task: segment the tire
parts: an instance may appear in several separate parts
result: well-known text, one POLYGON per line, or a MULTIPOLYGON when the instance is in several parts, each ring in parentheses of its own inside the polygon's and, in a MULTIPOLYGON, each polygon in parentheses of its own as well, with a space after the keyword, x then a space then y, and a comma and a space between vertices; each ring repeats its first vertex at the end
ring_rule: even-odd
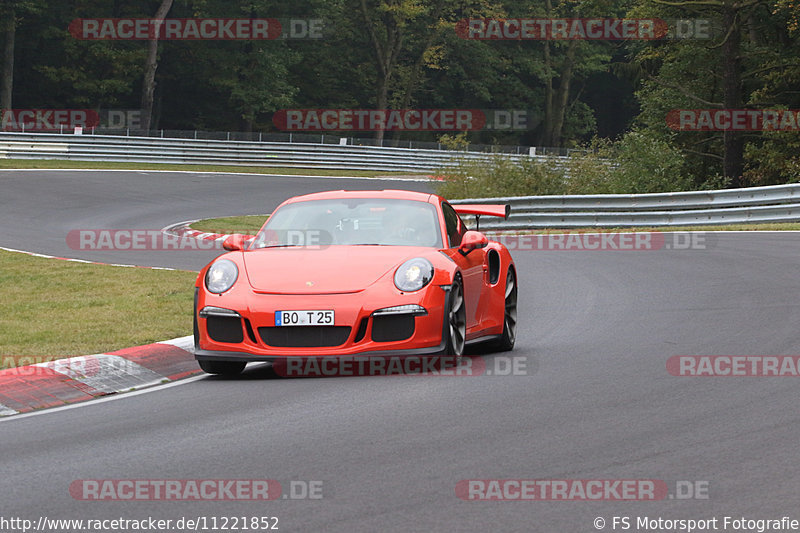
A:
POLYGON ((447 338, 444 349, 440 352, 440 356, 444 357, 443 361, 450 363, 453 362, 457 366, 463 355, 465 346, 466 328, 466 312, 464 302, 463 284, 458 276, 451 287, 448 302, 448 308, 444 318, 443 331, 447 338))
POLYGON ((194 347, 195 351, 199 350, 199 328, 197 318, 197 312, 195 307, 193 319, 193 329, 194 347))
POLYGON ((202 370, 207 373, 212 374, 230 376, 234 376, 240 374, 244 369, 247 362, 227 361, 198 360, 199 365, 202 370))
POLYGON ((504 295, 504 328, 501 337, 489 345, 490 349, 497 352, 510 351, 513 349, 516 340, 517 318, 517 304, 518 290, 515 273, 514 269, 510 267, 507 274, 504 295))

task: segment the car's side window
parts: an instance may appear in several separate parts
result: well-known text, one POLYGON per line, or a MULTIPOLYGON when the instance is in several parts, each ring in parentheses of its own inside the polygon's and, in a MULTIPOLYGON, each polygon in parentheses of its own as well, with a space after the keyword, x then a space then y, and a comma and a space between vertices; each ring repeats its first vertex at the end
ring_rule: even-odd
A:
POLYGON ((464 225, 456 211, 447 203, 443 203, 442 206, 446 226, 446 230, 448 237, 450 247, 458 247, 461 243, 462 237, 466 230, 464 225))

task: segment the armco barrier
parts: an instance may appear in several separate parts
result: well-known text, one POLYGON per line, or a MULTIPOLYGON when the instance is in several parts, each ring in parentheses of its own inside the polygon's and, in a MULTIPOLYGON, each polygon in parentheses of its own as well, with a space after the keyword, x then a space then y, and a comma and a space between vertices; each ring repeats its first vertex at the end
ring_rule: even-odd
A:
MULTIPOLYGON (((433 173, 440 169, 454 164, 454 157, 469 159, 482 159, 491 156, 485 152, 456 152, 443 150, 325 144, 270 142, 228 141, 168 138, 14 133, 0 133, 0 158, 25 159, 46 159, 148 163, 208 164, 269 167, 335 169, 396 172, 433 173)), ((519 158, 524 156, 517 154, 503 154, 507 157, 519 158)), ((546 158, 526 153, 525 157, 546 158)))
POLYGON ((519 230, 541 228, 716 225, 745 223, 786 222, 800 221, 800 184, 707 191, 619 195, 583 195, 512 197, 453 200, 452 204, 467 203, 509 203, 512 207, 508 220, 485 217, 480 221, 480 228, 488 230, 519 230))
MULTIPOLYGON (((281 167, 409 172, 429 174, 453 164, 454 158, 481 159, 490 156, 485 152, 455 152, 427 149, 300 143, 235 141, 92 135, 70 135, 15 133, 0 133, 0 158, 27 159, 61 159, 81 161, 117 161, 122 162, 251 165, 265 167, 281 167)), ((536 228, 670 226, 800 221, 800 184, 708 191, 626 195, 599 195, 539 196, 458 200, 452 203, 510 203, 513 211, 507 221, 487 218, 481 221, 481 228, 495 230, 520 230, 536 228)), ((546 159, 536 155, 502 154, 513 158, 532 157, 546 159)))

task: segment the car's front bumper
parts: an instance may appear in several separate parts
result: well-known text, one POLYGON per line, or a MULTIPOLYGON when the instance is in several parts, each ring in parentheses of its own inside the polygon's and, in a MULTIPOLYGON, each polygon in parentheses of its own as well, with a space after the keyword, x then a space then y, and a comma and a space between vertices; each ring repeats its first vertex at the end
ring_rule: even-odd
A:
MULTIPOLYGON (((447 338, 444 318, 449 302, 449 286, 432 285, 416 293, 399 294, 390 290, 371 290, 352 294, 294 295, 248 294, 246 305, 234 306, 218 296, 199 290, 194 314, 197 323, 195 355, 198 360, 236 361, 258 362, 298 357, 370 356, 375 355, 400 357, 440 353, 444 348, 447 338), (336 335, 346 339, 333 346, 321 346, 326 340, 318 338, 325 333, 310 326, 275 326, 275 311, 332 308, 335 312, 336 335), (413 304, 423 307, 426 313, 397 320, 404 325, 395 329, 390 319, 376 316, 375 311, 392 307, 413 304), (221 321, 213 317, 201 316, 200 309, 214 307, 233 310, 236 315, 221 319, 227 322, 229 336, 219 335, 221 321), (413 332, 407 337, 409 320, 413 320, 413 332), (279 346, 268 344, 280 336, 279 346), (305 335, 313 346, 303 346, 305 335), (348 328, 346 338, 341 328, 348 328)), ((405 314, 397 313, 398 319, 405 314)))

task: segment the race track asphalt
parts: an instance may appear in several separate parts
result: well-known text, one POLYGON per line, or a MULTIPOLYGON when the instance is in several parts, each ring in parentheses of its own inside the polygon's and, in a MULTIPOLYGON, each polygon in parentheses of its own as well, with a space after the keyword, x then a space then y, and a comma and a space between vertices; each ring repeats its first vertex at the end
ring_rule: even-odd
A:
MULTIPOLYGON (((629 517, 636 532, 636 518, 717 519, 720 532, 723 518, 800 518, 797 446, 800 431, 796 377, 674 377, 667 372, 666 361, 674 355, 797 355, 800 233, 709 235, 702 249, 642 251, 515 251, 520 287, 520 331, 513 357, 526 368, 524 375, 355 377, 279 379, 268 365, 250 367, 240 379, 206 377, 146 393, 0 422, 0 515, 27 518, 148 518, 278 516, 281 531, 505 531, 590 532, 600 516, 612 532, 613 517, 629 517), (262 502, 78 501, 69 494, 71 482, 88 479, 240 479, 291 481, 322 480, 322 499, 262 502), (708 498, 652 501, 475 502, 456 497, 457 482, 472 479, 603 480, 652 479, 665 481, 673 497, 689 482, 708 487, 708 498)), ((199 269, 205 254, 152 252, 85 255, 66 246, 63 236, 73 228, 158 228, 186 219, 270 210, 288 195, 334 188, 427 188, 425 183, 195 175, 191 174, 0 172, 0 246, 87 259, 199 269)), ((505 355, 483 355, 488 368, 501 368, 505 355)))

